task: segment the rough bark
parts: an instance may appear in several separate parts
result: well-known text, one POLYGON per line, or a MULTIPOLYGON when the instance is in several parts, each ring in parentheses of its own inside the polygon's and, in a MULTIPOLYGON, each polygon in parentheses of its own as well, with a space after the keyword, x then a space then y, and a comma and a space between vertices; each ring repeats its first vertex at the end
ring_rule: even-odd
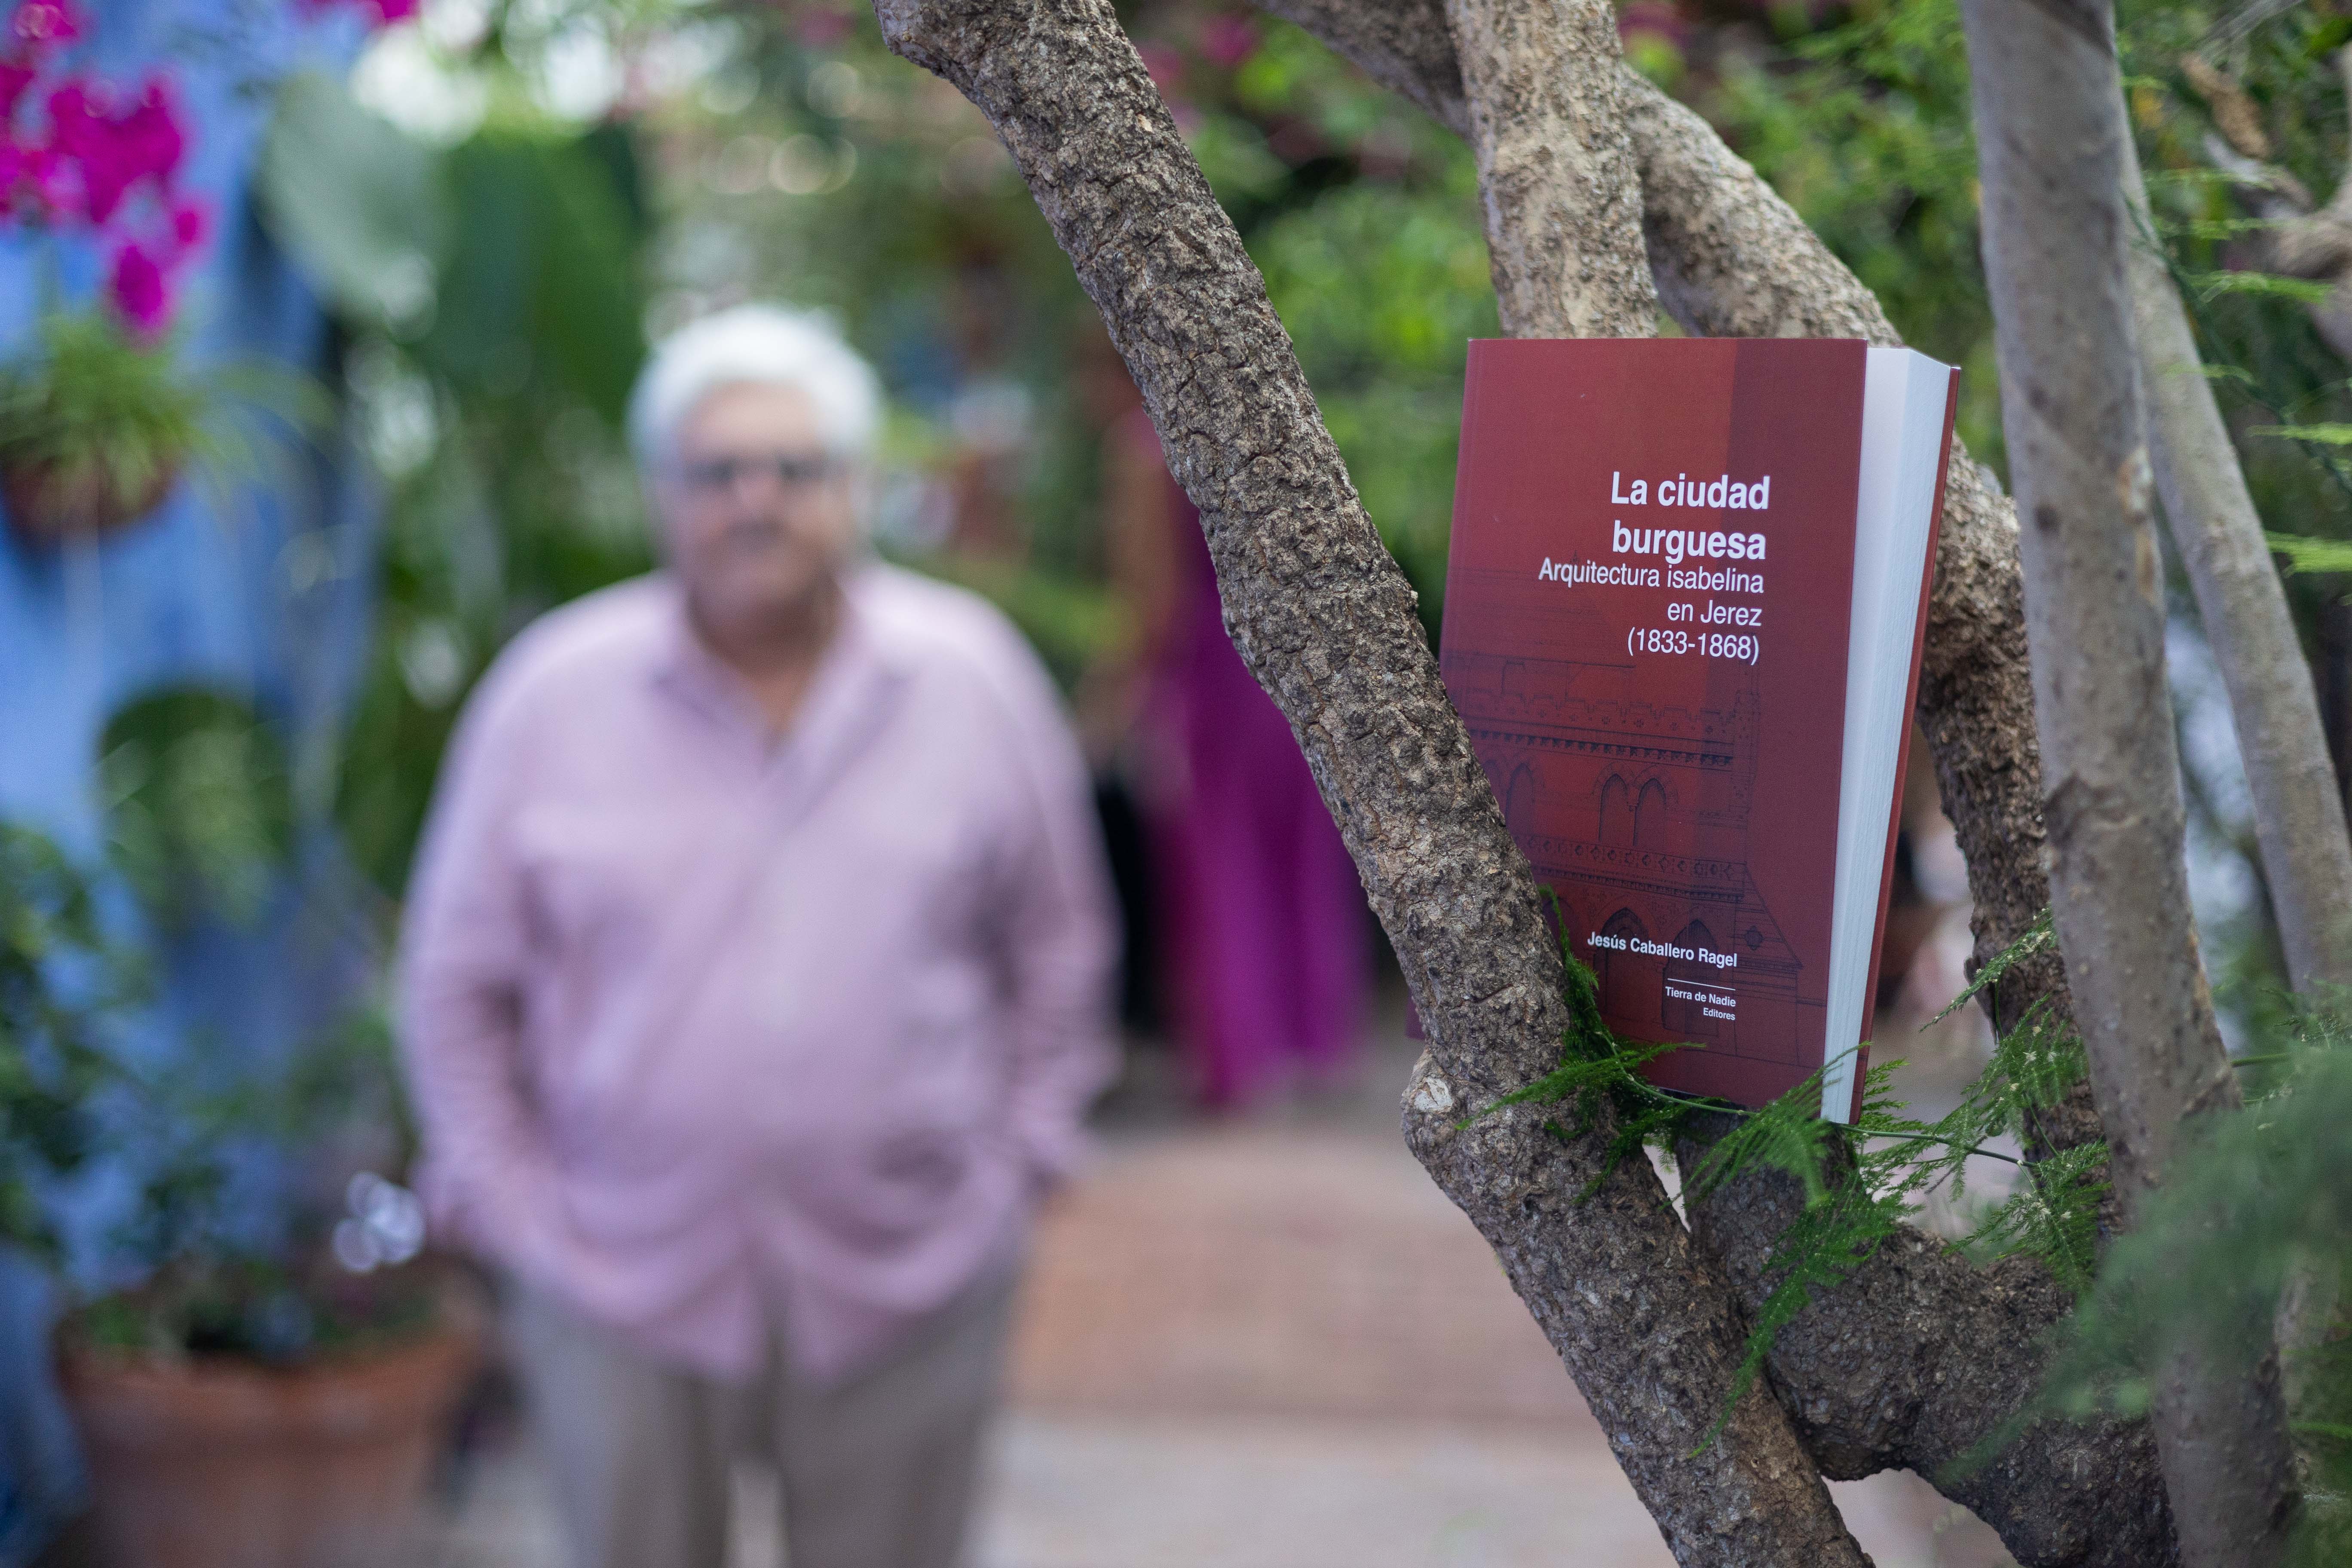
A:
POLYGON ((1655 331, 1656 298, 1643 242, 1641 190, 1625 132, 1615 12, 1609 0, 1446 0, 1445 13, 1465 79, 1490 268, 1504 330, 1513 337, 1649 337, 1655 331))
MULTIPOLYGON (((2014 512, 1991 479, 1957 446, 1948 482, 1917 712, 1969 868, 1979 961, 2008 947, 2048 903, 2040 782, 2014 512)), ((1911 1381, 1953 1353, 1996 1358, 2021 1343, 1981 1337, 2013 1316, 2014 1291, 1982 1270, 1939 1270, 1938 1296, 1916 1287, 1890 1290, 1874 1264, 1843 1289, 1820 1298, 1774 1347, 1770 1373, 1823 1468, 1839 1478, 1928 1463, 1958 1434, 1973 1442, 2024 1405, 2030 1379, 1911 1381), (1977 1388, 2006 1390, 2013 1402, 1978 1398, 1977 1388)), ((1878 302, 1782 199, 1696 114, 1629 70, 1622 90, 1643 185, 1649 256, 1664 306, 1689 329, 1708 335, 1858 336, 1880 344, 1899 342, 1878 302)), ((2144 1422, 2091 1428, 2064 1473, 2099 1478, 2098 1489, 2041 1487, 2029 1466, 1998 1465, 1963 1496, 2027 1565, 2169 1561, 2170 1541, 2161 1479, 2144 1422)), ((1297 23, 1451 126, 1468 125, 1460 76, 1435 0, 1268 0, 1267 8, 1297 23)), ((1769 1177, 1720 1192, 1695 1219, 1702 1242, 1766 1244, 1780 1226, 1759 1218, 1776 1200, 1769 1177)), ((1986 999, 2000 1027, 2040 998, 2070 1015, 2063 969, 2055 952, 2021 965, 1986 999)), ((2074 1102, 2042 1119, 2034 1142, 2044 1150, 2071 1147, 2102 1136, 2087 1086, 2074 1102)), ((1754 1259, 1734 1251, 1725 1258, 1750 1310, 1768 1293, 1754 1259)), ((1930 1239, 1912 1235, 1899 1245, 1902 1257, 1934 1252, 1930 1239)))
POLYGON ((1173 472, 1200 509, 1234 643, 1289 720, 1402 963, 1432 1041, 1412 1088, 1408 1137, 1441 1184, 1480 1226, 1609 1433, 1613 1451, 1681 1563, 1857 1564, 1864 1562, 1778 1404, 1759 1386, 1738 1403, 1721 1441, 1699 1446, 1728 1396, 1742 1342, 1739 1314, 1717 1264, 1690 1241, 1644 1162, 1621 1164, 1581 1205, 1577 1195, 1602 1172, 1600 1139, 1551 1137, 1539 1108, 1521 1107, 1455 1130, 1468 1109, 1528 1081, 1555 1064, 1565 1020, 1558 963, 1528 874, 1442 687, 1406 585, 1363 512, 1255 272, 1105 0, 881 0, 877 11, 892 48, 952 82, 986 114, 1015 161, 1143 393, 1173 472))
POLYGON ((2156 483, 2169 530, 2183 560, 2229 700, 2251 793, 2262 861, 2294 990, 2306 995, 2352 984, 2352 842, 2329 757, 2313 680, 2242 471, 2198 353, 2192 328, 2165 259, 2155 246, 2137 153, 2126 140, 2125 198, 2133 214, 2128 273, 2156 483))
MULTIPOLYGON (((2157 1184, 2188 1119, 2238 1103, 2198 953, 2182 858, 2185 818, 2164 668, 2162 592, 2126 273, 2130 223, 2124 200, 2127 134, 2109 7, 2099 0, 1963 0, 1983 195, 1983 247, 2001 370, 2004 421, 2021 517, 2029 635, 2051 856, 2053 906, 2118 1189, 2128 1210, 2157 1184)), ((2190 1355, 2158 1377, 2153 1425, 2186 1563, 2260 1564, 2282 1560, 2294 1504, 2293 1467, 2273 1353, 2252 1373, 2190 1355)))
MULTIPOLYGON (((2146 1422, 2038 1423, 1982 1467, 1945 1474, 2039 1394, 2048 1331, 2072 1310, 2073 1299, 2037 1261, 2018 1256, 1980 1270, 1936 1237, 1907 1230, 1881 1248, 1838 1295, 1837 1310, 1807 1311, 1782 1331, 1771 1372, 1809 1450, 1831 1479, 1853 1479, 1894 1466, 1911 1468, 1983 1517, 2001 1521, 2004 1543, 2021 1563, 2144 1568, 2175 1561, 2175 1542, 2152 1437, 2146 1422), (1809 1375, 1792 1385, 1785 1368, 1803 1366, 1809 1375)), ((1695 1236, 1724 1261, 1744 1299, 1759 1302, 1771 1289, 1768 1268, 1774 1240, 1802 1215, 1806 1194, 1796 1178, 1769 1170, 1744 1179, 1691 1214, 1695 1236)), ((1689 1170, 1727 1126, 1697 1127, 1676 1150, 1689 1170)))

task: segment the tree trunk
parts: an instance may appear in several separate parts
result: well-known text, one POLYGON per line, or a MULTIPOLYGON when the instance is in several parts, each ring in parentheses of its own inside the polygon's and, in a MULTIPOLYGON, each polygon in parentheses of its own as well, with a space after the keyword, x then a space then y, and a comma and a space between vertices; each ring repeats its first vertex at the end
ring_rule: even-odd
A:
POLYGON ((2128 238, 2128 277, 2158 492, 2188 573, 2228 696, 2252 796, 2262 861, 2294 989, 2307 996, 2352 984, 2352 839, 2327 751, 2313 680, 2233 446, 2200 361, 2191 326, 2150 224, 2136 150, 2126 139, 2124 195, 2134 224, 2128 238))
POLYGON ((1262 284, 1105 0, 881 0, 877 13, 892 48, 952 82, 986 114, 1012 154, 1140 387, 1175 475, 1200 509, 1234 644, 1289 720, 1398 953, 1432 1041, 1411 1091, 1410 1140, 1444 1188, 1479 1225, 1610 1435, 1612 1449, 1681 1563, 1860 1565, 1862 1558, 1777 1402, 1759 1385, 1738 1402, 1719 1441, 1701 1445, 1727 1400, 1744 1338, 1739 1312, 1717 1263, 1692 1244, 1643 1161, 1602 1174, 1605 1129, 1569 1142, 1546 1132, 1544 1110, 1524 1105, 1456 1130, 1468 1110, 1530 1081, 1557 1064, 1566 1021, 1560 970, 1528 873, 1440 682, 1407 586, 1363 513, 1262 284))
MULTIPOLYGON (((2126 268, 2130 224, 2124 199, 2128 140, 2109 7, 2096 0, 1963 0, 1983 191, 1984 256, 1996 321, 2006 430, 2023 528, 2026 608, 2051 852, 2053 906, 2119 1191, 2128 1210, 2158 1183, 2188 1118, 2239 1102, 2199 960, 2182 856, 2185 820, 2163 658, 2163 599, 2126 268)), ((2154 1426, 2186 1563, 2263 1564, 2282 1559, 2294 1503, 2292 1458, 2273 1353, 2252 1373, 2185 1355, 2158 1377, 2154 1426)))
MULTIPOLYGON (((1945 1256, 1934 1239, 1913 1233, 1810 1307, 1775 1342, 1769 1370, 1815 1458, 1835 1478, 1910 1467, 1927 1476, 2033 1398, 2041 1330, 2063 1314, 2063 1299, 2027 1264, 1990 1271, 1917 1262, 1945 1256), (1949 1359, 1989 1369, 1979 1381, 1933 1375, 1949 1359)), ((1969 868, 1979 961, 2009 946, 2048 904, 2038 758, 2014 513, 1990 477, 1954 443, 1917 710, 1969 868)), ((1649 257, 1664 306, 1693 331, 1712 335, 1856 336, 1879 344, 1900 342, 1876 300, 1777 195, 1696 114, 1627 69, 1622 89, 1642 181, 1649 257)), ((2168 1562, 2172 1530, 2147 1424, 2129 1421, 2060 1433, 2042 1427, 1979 1478, 1943 1485, 1993 1526, 2022 1564, 2168 1562), (2081 1447, 2039 1465, 2032 1446, 2064 1440, 2081 1447)), ((1469 125, 1459 70, 1435 0, 1272 0, 1267 4, 1457 130, 1469 125)), ((1769 1292, 1760 1265, 1791 1210, 1778 1182, 1761 1176, 1718 1193, 1694 1218, 1696 1238, 1719 1251, 1750 1310, 1769 1292)), ((2063 967, 2054 951, 2021 965, 1985 1000, 2000 1027, 2044 997, 2063 1019, 2072 1016, 2063 967)), ((2042 1120, 2035 1143, 2049 1151, 2102 1137, 2087 1085, 2074 1103, 2042 1120)))
MULTIPOLYGON (((1912 1469, 1997 1529, 2010 1552, 2026 1567, 2147 1568, 2178 1560, 2154 1438, 2146 1421, 2037 1422, 1982 1466, 1947 1476, 1983 1438, 2039 1397, 2049 1334, 2073 1309, 2073 1297, 2036 1261, 2018 1256, 1980 1269, 1938 1237, 1908 1228, 1885 1245, 1843 1285, 1781 1330, 1769 1364, 1804 1444, 1829 1478, 1850 1480, 1896 1467, 1912 1469)), ((1774 1284, 1767 1270, 1775 1240, 1803 1215, 1807 1194, 1796 1177, 1764 1170, 1733 1184, 1691 1212, 1695 1237, 1722 1258, 1751 1310, 1774 1284)), ((1696 1127, 1676 1147, 1684 1170, 1691 1169, 1727 1125, 1696 1127)))
POLYGON ((1650 337, 1655 333, 1656 298, 1643 242, 1641 190, 1624 125, 1615 12, 1609 0, 1447 0, 1445 14, 1464 72, 1490 263, 1503 329, 1512 337, 1650 337))

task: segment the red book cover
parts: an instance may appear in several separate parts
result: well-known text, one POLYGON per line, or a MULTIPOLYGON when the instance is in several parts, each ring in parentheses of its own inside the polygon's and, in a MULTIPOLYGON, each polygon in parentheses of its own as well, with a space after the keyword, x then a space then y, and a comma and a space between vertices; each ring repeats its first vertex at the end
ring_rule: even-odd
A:
POLYGON ((1597 973, 1604 1017, 1626 1039, 1692 1045, 1655 1059, 1649 1075, 1664 1087, 1756 1106, 1787 1091, 1857 1040, 1825 1040, 1867 349, 1862 342, 1777 340, 1479 341, 1471 345, 1442 647, 1442 673, 1519 847, 1559 899, 1572 949, 1597 973))

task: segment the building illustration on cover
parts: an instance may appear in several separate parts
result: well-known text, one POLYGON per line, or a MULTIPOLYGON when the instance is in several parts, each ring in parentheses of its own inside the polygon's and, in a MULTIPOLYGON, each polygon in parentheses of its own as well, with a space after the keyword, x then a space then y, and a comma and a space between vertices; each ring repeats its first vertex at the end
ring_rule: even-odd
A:
MULTIPOLYGON (((1631 659, 1580 633, 1584 618, 1554 598, 1542 606, 1555 633, 1508 654, 1449 647, 1444 678, 1516 839, 1541 880, 1557 891, 1573 945, 1600 976, 1601 1010, 1620 1034, 1639 1040, 1696 1042, 1712 1053, 1798 1066, 1801 1040, 1819 1048, 1823 977, 1806 974, 1749 874, 1749 843, 1761 711, 1752 680, 1708 680, 1702 699, 1685 707, 1639 693, 1657 690, 1656 681, 1636 682, 1631 659)), ((1454 588, 1465 597, 1520 599, 1525 581, 1470 572, 1454 588)))

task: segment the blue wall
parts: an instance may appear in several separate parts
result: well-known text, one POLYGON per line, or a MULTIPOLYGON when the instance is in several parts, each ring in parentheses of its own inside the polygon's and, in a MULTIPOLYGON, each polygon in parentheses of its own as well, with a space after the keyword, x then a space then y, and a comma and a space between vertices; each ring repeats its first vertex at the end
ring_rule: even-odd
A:
MULTIPOLYGON (((0 815, 45 828, 79 857, 95 858, 102 838, 92 786, 92 748, 109 716, 126 700, 158 686, 195 680, 244 692, 283 727, 300 771, 327 763, 366 648, 373 552, 373 497, 344 438, 329 436, 311 447, 279 441, 268 473, 222 494, 187 479, 156 516, 98 544, 43 554, 0 534, 0 815)), ((182 353, 198 366, 267 360, 316 373, 328 367, 332 338, 319 305, 262 230, 250 200, 250 180, 278 77, 300 65, 346 62, 362 37, 356 6, 316 13, 291 0, 93 0, 76 64, 131 87, 159 65, 172 71, 192 135, 182 184, 210 205, 215 226, 210 247, 183 277, 182 353)), ((282 1051, 354 975, 350 963, 323 964, 298 924, 315 930, 315 907, 299 921, 288 910, 252 931, 215 936, 173 963, 164 1001, 141 1033, 143 1050, 193 1049, 190 1019, 203 1017, 205 1050, 282 1051)), ((55 1292, 22 1261, 0 1258, 0 1568, 22 1563, 79 1500, 80 1479, 68 1430, 47 1384, 45 1341, 55 1292)), ((99 259, 79 243, 55 248, 47 262, 21 232, 0 233, 0 357, 28 342, 44 266, 87 290, 99 259)), ((102 1231, 107 1182, 94 1184, 89 1229, 102 1231)))

